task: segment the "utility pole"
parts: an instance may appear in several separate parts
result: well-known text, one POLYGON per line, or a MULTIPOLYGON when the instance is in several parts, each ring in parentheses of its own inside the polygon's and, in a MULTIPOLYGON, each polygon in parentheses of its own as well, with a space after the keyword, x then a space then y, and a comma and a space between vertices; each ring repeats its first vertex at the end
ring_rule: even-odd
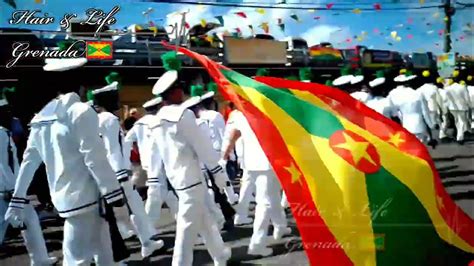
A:
POLYGON ((452 45, 451 35, 452 17, 455 13, 455 9, 451 4, 451 0, 443 0, 444 2, 445 19, 444 44, 444 50, 445 54, 450 52, 452 48, 451 43, 452 45))

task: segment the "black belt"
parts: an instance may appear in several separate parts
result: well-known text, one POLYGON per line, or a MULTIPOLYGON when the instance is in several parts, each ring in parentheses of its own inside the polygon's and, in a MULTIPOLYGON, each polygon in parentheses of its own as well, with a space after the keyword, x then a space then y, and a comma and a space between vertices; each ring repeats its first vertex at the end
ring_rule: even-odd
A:
POLYGON ((183 191, 194 187, 200 185, 198 184, 202 184, 202 181, 200 181, 196 183, 195 184, 188 186, 184 188, 178 189, 174 189, 177 191, 183 191))
POLYGON ((71 209, 63 211, 58 211, 59 214, 64 214, 80 210, 94 205, 98 203, 99 202, 95 201, 94 202, 87 204, 71 209))

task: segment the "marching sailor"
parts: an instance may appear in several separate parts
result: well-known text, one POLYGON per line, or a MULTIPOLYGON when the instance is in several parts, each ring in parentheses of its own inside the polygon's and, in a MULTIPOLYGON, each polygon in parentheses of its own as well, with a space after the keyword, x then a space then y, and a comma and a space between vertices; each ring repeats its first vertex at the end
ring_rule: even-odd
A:
MULTIPOLYGON (((222 114, 212 109, 212 105, 217 105, 214 99, 215 94, 217 90, 217 85, 214 83, 208 83, 208 92, 204 93, 200 98, 200 102, 197 108, 197 117, 202 121, 206 123, 209 128, 211 136, 212 146, 215 151, 220 154, 223 140, 224 136, 225 124, 224 118, 222 114)), ((236 195, 235 191, 230 181, 231 180, 226 180, 226 185, 225 192, 230 203, 233 204, 238 201, 238 195, 236 195)), ((194 96, 197 94, 191 91, 191 95, 194 96)))
MULTIPOLYGON (((240 112, 235 112, 235 123, 230 134, 230 141, 224 152, 224 160, 228 159, 230 152, 233 148, 237 139, 242 137, 244 152, 245 168, 248 179, 255 180, 256 190, 256 199, 255 218, 253 226, 253 234, 251 238, 248 250, 248 254, 255 255, 269 256, 273 253, 272 249, 267 247, 267 234, 270 221, 274 227, 273 238, 276 240, 282 239, 283 235, 291 233, 291 228, 287 227, 287 221, 283 207, 281 205, 281 187, 279 181, 272 168, 253 131, 244 115, 240 112)), ((243 209, 249 207, 247 206, 239 206, 237 211, 241 214, 247 211, 243 209)))
POLYGON ((143 202, 137 191, 133 187, 129 179, 130 156, 130 146, 124 145, 125 143, 123 134, 118 117, 113 112, 120 110, 119 103, 118 82, 115 81, 104 87, 92 91, 95 110, 98 112, 99 122, 99 132, 105 146, 109 163, 114 171, 117 179, 123 189, 126 197, 126 205, 129 210, 130 220, 136 231, 141 244, 141 255, 145 258, 149 256, 155 251, 163 247, 164 243, 161 239, 156 241, 150 239, 156 234, 156 230, 146 214, 143 202))
MULTIPOLYGON (((98 116, 91 107, 80 102, 80 96, 75 92, 79 90, 72 73, 69 77, 67 73, 61 73, 61 77, 67 77, 67 83, 59 83, 56 76, 45 78, 46 82, 52 82, 47 87, 63 93, 58 98, 51 94, 49 99, 54 98, 33 118, 27 145, 18 175, 12 200, 5 216, 11 224, 18 227, 24 222, 25 209, 27 205, 26 193, 35 172, 43 161, 45 163, 52 201, 60 216, 65 219, 63 242, 63 265, 89 265, 94 257, 96 265, 115 265, 114 258, 115 253, 109 232, 109 227, 100 215, 98 206, 104 202, 109 206, 118 206, 123 205, 123 194, 111 168, 106 159, 106 153, 98 132, 98 116)), ((64 71, 79 67, 88 61, 82 57, 77 59, 47 59, 44 71, 64 71)), ((121 253, 126 256, 126 250, 121 253)))
POLYGON ((473 106, 470 100, 469 93, 466 85, 459 84, 460 80, 459 71, 455 70, 452 75, 454 83, 446 87, 447 108, 454 118, 455 125, 457 133, 456 140, 461 146, 464 142, 464 134, 468 129, 469 121, 468 112, 473 106))
POLYGON ((176 197, 173 192, 168 191, 168 187, 166 178, 163 172, 159 173, 154 173, 148 169, 150 169, 149 164, 162 164, 161 159, 157 150, 152 148, 152 141, 150 140, 151 134, 149 127, 159 109, 162 105, 162 97, 156 97, 143 104, 146 114, 136 122, 131 130, 127 134, 124 141, 131 143, 136 142, 139 150, 142 167, 147 173, 147 200, 145 204, 145 210, 152 222, 159 221, 161 214, 161 209, 164 201, 166 202, 172 213, 176 216, 178 202, 176 197))
MULTIPOLYGON (((9 203, 21 203, 22 200, 12 198, 12 194, 14 189, 16 177, 19 170, 19 161, 17 155, 17 149, 12 137, 11 122, 13 118, 9 109, 8 102, 5 96, 5 88, 0 90, 0 219, 0 245, 2 244, 8 224, 4 219, 7 208, 9 203)), ((22 235, 31 260, 31 265, 51 265, 57 262, 57 257, 48 257, 48 254, 38 216, 32 205, 26 203, 24 206, 24 221, 26 229, 22 231, 22 235)))
MULTIPOLYGON (((198 234, 203 238, 208 250, 216 265, 225 265, 231 254, 230 248, 226 247, 215 222, 206 206, 207 188, 201 170, 201 161, 214 176, 217 185, 222 192, 225 187, 226 175, 222 167, 218 164, 219 156, 212 148, 211 139, 198 127, 194 113, 182 107, 183 97, 183 91, 181 85, 177 81, 179 73, 175 70, 169 70, 158 80, 153 89, 153 94, 162 96, 165 105, 159 110, 155 124, 151 125, 153 138, 157 145, 167 177, 178 197, 178 210, 175 242, 172 265, 177 266, 191 266, 193 261, 193 248, 198 234)), ((177 60, 175 52, 170 52, 162 56, 164 62, 177 60)))
POLYGON ((381 114, 390 119, 396 115, 393 110, 393 106, 391 106, 390 102, 387 98, 383 96, 384 91, 381 86, 386 83, 386 79, 383 75, 383 72, 378 72, 375 79, 369 82, 369 96, 365 103, 367 106, 381 114))
POLYGON ((466 82, 470 100, 471 105, 472 103, 470 110, 470 119, 471 129, 471 133, 474 133, 474 82, 473 77, 472 75, 468 75, 466 78, 467 81, 466 82))
POLYGON ((436 78, 431 74, 429 70, 426 70, 421 73, 424 79, 424 83, 421 87, 417 89, 422 95, 426 101, 428 105, 429 110, 431 119, 435 124, 435 126, 441 126, 441 116, 447 112, 446 108, 440 95, 438 87, 435 84, 436 78))
POLYGON ((364 81, 364 76, 358 70, 358 74, 354 75, 350 82, 351 86, 354 88, 355 92, 350 93, 351 96, 357 100, 363 103, 365 103, 369 98, 370 97, 368 89, 362 82, 364 81), (358 86, 361 89, 357 89, 358 86))
POLYGON ((434 127, 433 123, 429 115, 429 110, 425 100, 421 94, 410 87, 410 82, 416 78, 416 75, 412 75, 410 71, 406 71, 405 73, 395 77, 394 81, 401 84, 391 91, 387 97, 394 109, 394 112, 398 112, 404 128, 405 128, 411 133, 417 136, 419 140, 425 143, 431 141, 430 134, 429 136, 428 128, 433 129, 434 127))

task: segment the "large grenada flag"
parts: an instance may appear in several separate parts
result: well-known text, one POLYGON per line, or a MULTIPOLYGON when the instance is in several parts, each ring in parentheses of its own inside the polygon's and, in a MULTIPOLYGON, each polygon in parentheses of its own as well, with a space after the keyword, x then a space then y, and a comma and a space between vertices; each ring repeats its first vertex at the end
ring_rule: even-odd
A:
POLYGON ((339 90, 321 85, 264 77, 254 80, 218 64, 208 58, 180 47, 181 52, 200 62, 207 70, 219 86, 220 92, 244 113, 270 161, 286 193, 301 236, 304 247, 311 265, 398 265, 467 265, 474 257, 474 221, 456 206, 444 189, 425 146, 403 128, 361 104, 339 90))

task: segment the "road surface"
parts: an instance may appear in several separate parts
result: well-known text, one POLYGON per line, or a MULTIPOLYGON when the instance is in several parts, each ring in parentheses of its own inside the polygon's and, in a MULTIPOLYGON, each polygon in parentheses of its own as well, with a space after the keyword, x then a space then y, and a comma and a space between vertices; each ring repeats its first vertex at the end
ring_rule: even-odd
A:
MULTIPOLYGON (((459 206, 474 219, 474 141, 470 140, 463 147, 455 143, 442 144, 435 150, 430 149, 434 161, 447 190, 459 206)), ((308 265, 305 254, 301 247, 301 244, 294 221, 288 212, 293 233, 282 240, 273 243, 274 256, 263 258, 253 257, 246 254, 252 230, 251 225, 239 227, 230 233, 223 233, 224 240, 232 249, 232 259, 228 265, 308 265)), ((128 265, 171 265, 172 248, 174 240, 174 223, 166 209, 163 220, 155 226, 162 232, 161 237, 165 242, 166 250, 153 256, 149 261, 143 261, 139 255, 140 247, 138 240, 134 239, 126 242, 133 254, 128 265)), ((0 266, 13 265, 19 266, 28 265, 28 256, 20 238, 6 240, 4 247, 0 248, 0 266)), ((46 223, 48 227, 43 231, 47 242, 48 249, 54 256, 61 257, 61 250, 62 228, 59 223, 54 221, 46 223)), ((212 265, 212 261, 203 245, 199 245, 194 252, 194 265, 212 265)))

